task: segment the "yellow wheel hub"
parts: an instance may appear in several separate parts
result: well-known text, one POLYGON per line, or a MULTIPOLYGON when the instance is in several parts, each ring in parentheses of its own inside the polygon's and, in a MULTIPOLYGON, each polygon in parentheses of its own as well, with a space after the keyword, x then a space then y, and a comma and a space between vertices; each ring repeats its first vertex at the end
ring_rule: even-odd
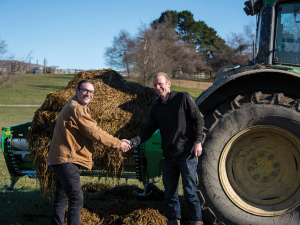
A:
POLYGON ((241 132, 234 136, 226 145, 221 155, 219 167, 220 180, 224 190, 228 196, 237 206, 246 211, 253 214, 263 216, 273 216, 283 214, 292 210, 300 204, 300 172, 297 170, 300 165, 300 140, 289 132, 280 128, 272 126, 255 126, 241 132))

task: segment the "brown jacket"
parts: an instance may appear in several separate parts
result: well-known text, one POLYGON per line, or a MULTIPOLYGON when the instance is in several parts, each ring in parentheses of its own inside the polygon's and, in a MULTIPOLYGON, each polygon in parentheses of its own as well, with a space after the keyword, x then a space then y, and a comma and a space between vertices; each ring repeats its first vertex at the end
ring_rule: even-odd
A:
POLYGON ((120 149, 121 144, 120 140, 110 135, 97 126, 97 122, 90 117, 90 110, 79 102, 76 94, 64 107, 61 111, 57 119, 52 141, 49 151, 47 162, 54 164, 61 164, 67 162, 75 163, 83 166, 91 170, 93 164, 92 159, 92 154, 94 150, 93 143, 99 141, 103 144, 110 147, 120 149))

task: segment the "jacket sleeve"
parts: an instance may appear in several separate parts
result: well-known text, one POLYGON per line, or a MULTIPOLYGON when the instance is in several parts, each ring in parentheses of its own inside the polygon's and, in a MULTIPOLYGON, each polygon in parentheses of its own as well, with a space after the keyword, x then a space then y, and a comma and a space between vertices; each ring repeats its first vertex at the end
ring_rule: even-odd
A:
POLYGON ((144 128, 137 136, 131 139, 132 142, 135 142, 136 145, 143 143, 149 139, 158 128, 158 125, 156 120, 153 114, 152 108, 151 107, 150 114, 150 115, 145 127, 144 128))
POLYGON ((98 126, 96 121, 92 119, 89 113, 87 108, 83 106, 80 106, 75 108, 74 113, 74 118, 78 121, 76 121, 78 129, 84 136, 95 142, 100 142, 106 146, 114 148, 120 149, 121 143, 121 141, 117 138, 116 138, 104 131, 99 127, 98 126))
POLYGON ((203 132, 204 120, 201 115, 199 110, 195 102, 192 97, 189 93, 186 93, 186 103, 187 109, 191 118, 192 119, 195 131, 194 141, 195 141, 197 140, 202 141, 203 136, 203 132))

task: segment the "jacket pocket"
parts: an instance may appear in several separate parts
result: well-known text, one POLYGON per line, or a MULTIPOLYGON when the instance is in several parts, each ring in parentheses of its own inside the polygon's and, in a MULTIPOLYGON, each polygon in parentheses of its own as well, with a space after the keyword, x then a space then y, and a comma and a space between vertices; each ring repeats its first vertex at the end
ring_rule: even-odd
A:
POLYGON ((77 161, 85 163, 83 162, 92 162, 92 153, 84 146, 83 148, 77 151, 76 152, 76 156, 73 157, 77 158, 77 161))

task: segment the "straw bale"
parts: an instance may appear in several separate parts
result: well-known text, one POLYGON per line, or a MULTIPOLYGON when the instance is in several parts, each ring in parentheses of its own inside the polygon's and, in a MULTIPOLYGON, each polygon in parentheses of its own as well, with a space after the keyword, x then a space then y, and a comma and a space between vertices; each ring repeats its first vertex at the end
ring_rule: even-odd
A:
MULTIPOLYGON (((109 69, 105 70, 88 71, 79 73, 70 81, 65 90, 48 94, 42 106, 36 111, 32 122, 32 126, 29 131, 27 137, 33 158, 37 168, 39 181, 41 185, 42 193, 52 190, 54 186, 54 173, 50 167, 48 167, 46 160, 51 142, 56 120, 59 113, 65 104, 74 96, 76 86, 80 80, 85 79, 92 80, 95 84, 95 91, 94 98, 88 106, 91 112, 92 118, 96 120, 99 126, 110 134, 121 139, 125 138, 128 139, 137 135, 145 125, 149 115, 149 111, 156 98, 156 95, 153 89, 135 83, 127 82, 115 71, 109 69)), ((120 178, 124 169, 124 159, 127 157, 121 151, 107 147, 99 143, 95 143, 94 148, 93 160, 96 167, 105 170, 108 175, 113 175, 120 178)))

